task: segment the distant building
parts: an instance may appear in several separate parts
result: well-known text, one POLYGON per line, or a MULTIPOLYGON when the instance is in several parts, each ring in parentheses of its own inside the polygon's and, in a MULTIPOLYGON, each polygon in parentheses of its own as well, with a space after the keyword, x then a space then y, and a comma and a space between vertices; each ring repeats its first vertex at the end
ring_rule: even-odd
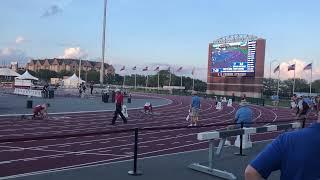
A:
MULTIPOLYGON (((34 59, 27 63, 26 68, 28 70, 34 71, 38 71, 42 69, 45 69, 57 72, 64 71, 62 70, 76 72, 79 68, 80 59, 65 59, 55 58, 53 59, 34 59)), ((89 71, 92 70, 96 71, 100 71, 101 66, 100 62, 84 60, 81 60, 81 69, 85 71, 89 71)), ((105 74, 110 74, 114 75, 115 74, 115 70, 113 66, 106 63, 104 65, 105 70, 105 74)))

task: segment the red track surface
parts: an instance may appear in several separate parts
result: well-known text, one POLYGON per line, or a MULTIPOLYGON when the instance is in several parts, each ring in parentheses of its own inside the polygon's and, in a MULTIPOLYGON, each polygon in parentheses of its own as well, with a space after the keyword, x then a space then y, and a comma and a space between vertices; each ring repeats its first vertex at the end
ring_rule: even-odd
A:
MULTIPOLYGON (((0 179, 19 176, 73 168, 119 161, 131 159, 133 152, 133 140, 134 136, 133 132, 127 132, 125 133, 109 134, 96 136, 76 137, 61 139, 42 140, 13 143, 0 143, 0 179)), ((72 114, 63 114, 59 116, 55 116, 53 120, 48 121, 34 120, 19 120, 13 117, 0 117, 0 139, 28 137, 37 137, 42 136, 104 131, 106 130, 125 129, 139 127, 152 127, 189 125, 185 119, 188 112, 190 97, 168 96, 164 96, 173 101, 170 105, 154 108, 154 112, 159 113, 159 115, 145 115, 139 110, 129 110, 129 121, 125 126, 119 118, 115 127, 110 125, 113 112, 72 114)), ((197 141, 196 137, 196 133, 225 127, 219 127, 215 128, 190 128, 170 130, 146 131, 139 132, 139 157, 146 157, 200 149, 207 148, 207 142, 197 141)), ((201 110, 201 124, 226 123, 231 123, 238 106, 230 107, 226 107, 222 110, 215 110, 213 103, 203 99, 201 110)), ((275 111, 267 107, 252 106, 255 122, 272 121, 280 121, 284 119, 288 119, 291 115, 289 109, 282 109, 275 111)), ((271 139, 275 137, 278 133, 269 133, 267 134, 258 134, 252 137, 253 141, 271 139)))

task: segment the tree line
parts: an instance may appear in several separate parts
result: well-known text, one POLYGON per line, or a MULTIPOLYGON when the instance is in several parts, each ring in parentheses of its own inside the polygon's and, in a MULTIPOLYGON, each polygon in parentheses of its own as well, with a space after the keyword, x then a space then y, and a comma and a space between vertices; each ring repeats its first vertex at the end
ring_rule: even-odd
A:
MULTIPOLYGON (((50 82, 50 78, 62 78, 66 76, 71 76, 74 72, 78 75, 78 71, 75 72, 63 70, 64 71, 57 72, 49 70, 40 70, 36 72, 29 71, 31 75, 37 77, 43 81, 50 82)), ((160 87, 169 85, 169 81, 170 73, 168 70, 160 70, 156 75, 148 75, 148 87, 158 87, 158 74, 159 73, 159 77, 160 87)), ((267 96, 271 96, 277 92, 278 79, 268 78, 264 78, 263 81, 264 88, 263 89, 263 95, 267 96)), ((286 80, 281 80, 280 82, 279 95, 283 97, 288 97, 292 95, 293 78, 286 80)), ((93 71, 81 71, 81 79, 90 82, 99 83, 100 72, 92 70, 93 71)), ((296 78, 295 92, 309 92, 309 83, 304 79, 296 78)), ((105 79, 105 83, 110 84, 119 85, 123 84, 124 77, 118 74, 113 75, 106 75, 105 79)), ((195 79, 195 83, 194 87, 196 91, 206 92, 207 87, 206 82, 200 81, 202 80, 195 79)), ((192 90, 193 82, 192 78, 183 76, 183 86, 185 86, 186 90, 192 90)), ((137 86, 145 87, 146 83, 146 76, 136 74, 136 82, 137 86)), ((181 77, 171 73, 171 86, 181 86, 181 77)), ((125 80, 125 86, 135 86, 135 75, 133 74, 131 75, 126 75, 125 80)), ((320 80, 316 80, 312 82, 312 93, 320 93, 320 80)), ((19 74, 25 73, 24 71, 20 71, 19 74)))
MULTIPOLYGON (((40 79, 41 81, 50 82, 50 78, 62 78, 66 76, 71 76, 74 72, 78 77, 78 71, 73 72, 64 70, 59 72, 48 70, 40 70, 36 72, 28 70, 30 74, 40 79)), ((158 87, 158 73, 159 73, 159 81, 160 87, 169 85, 170 72, 167 70, 162 70, 154 75, 148 75, 148 87, 158 87)), ((100 76, 100 72, 92 70, 93 71, 81 71, 81 79, 85 80, 86 82, 90 82, 99 83, 100 76)), ((108 74, 105 78, 105 82, 104 83, 116 85, 123 85, 124 77, 118 74, 112 75, 108 74)), ((206 92, 207 87, 206 82, 196 79, 194 81, 194 86, 196 91, 206 92)), ((182 77, 183 86, 185 86, 186 90, 191 90, 193 87, 193 81, 191 77, 182 77)), ((146 87, 146 76, 136 74, 136 85, 142 87, 146 87)), ((181 77, 171 73, 171 86, 181 86, 181 77)), ((131 75, 126 75, 125 80, 125 86, 135 86, 135 75, 133 74, 131 75)), ((17 72, 20 74, 24 73, 24 71, 17 72)))

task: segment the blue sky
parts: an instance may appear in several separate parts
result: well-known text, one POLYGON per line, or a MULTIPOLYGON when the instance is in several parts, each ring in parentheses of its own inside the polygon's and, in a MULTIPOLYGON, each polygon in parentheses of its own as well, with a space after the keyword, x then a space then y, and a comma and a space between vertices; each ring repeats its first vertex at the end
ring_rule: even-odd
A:
MULTIPOLYGON (((220 1, 214 0, 108 0, 107 27, 107 43, 106 56, 113 64, 136 65, 134 64, 154 63, 190 66, 195 66, 202 70, 207 66, 208 43, 220 37, 233 34, 254 34, 267 40, 266 57, 266 75, 268 75, 269 60, 277 59, 281 62, 288 62, 294 60, 307 63, 313 61, 318 69, 320 56, 319 46, 320 38, 318 34, 320 28, 318 7, 320 7, 320 1, 314 0, 305 1, 291 0, 270 0, 266 1, 252 0, 226 0, 220 1)), ((15 58, 23 56, 36 58, 69 56, 67 54, 85 56, 92 60, 101 57, 101 43, 103 0, 52 0, 48 1, 40 0, 0 0, 0 58, 4 59, 11 57, 15 58)))

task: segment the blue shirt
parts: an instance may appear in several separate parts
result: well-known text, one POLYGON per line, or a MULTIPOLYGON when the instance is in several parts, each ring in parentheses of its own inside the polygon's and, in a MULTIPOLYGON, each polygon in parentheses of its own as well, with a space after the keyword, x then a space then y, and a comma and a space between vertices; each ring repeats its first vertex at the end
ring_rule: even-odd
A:
POLYGON ((279 100, 279 96, 275 95, 271 96, 271 99, 274 101, 278 101, 279 100))
MULTIPOLYGON (((242 122, 246 123, 250 123, 252 122, 253 114, 253 113, 249 106, 245 105, 245 106, 240 107, 236 113, 235 115, 235 119, 236 123, 240 123, 242 122)), ((245 127, 249 127, 251 125, 249 124, 244 124, 245 127)))
POLYGON ((200 109, 200 98, 197 96, 193 96, 192 98, 192 102, 191 107, 194 108, 200 109))
POLYGON ((251 166, 255 168, 263 178, 267 179, 272 171, 281 170, 281 180, 315 180, 320 179, 320 172, 319 168, 320 158, 320 123, 316 123, 307 128, 301 130, 285 133, 278 137, 261 152, 255 160, 251 162, 251 166))

